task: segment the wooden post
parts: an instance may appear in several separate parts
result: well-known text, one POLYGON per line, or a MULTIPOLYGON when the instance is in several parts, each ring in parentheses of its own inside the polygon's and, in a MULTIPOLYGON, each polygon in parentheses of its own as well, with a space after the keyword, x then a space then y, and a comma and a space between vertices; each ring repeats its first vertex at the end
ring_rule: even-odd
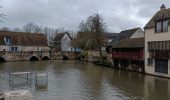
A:
POLYGON ((121 68, 120 60, 119 58, 118 67, 121 68))
POLYGON ((131 60, 129 58, 129 69, 131 69, 131 60))
POLYGON ((113 65, 111 66, 115 67, 114 60, 114 59, 113 57, 112 63, 113 65))

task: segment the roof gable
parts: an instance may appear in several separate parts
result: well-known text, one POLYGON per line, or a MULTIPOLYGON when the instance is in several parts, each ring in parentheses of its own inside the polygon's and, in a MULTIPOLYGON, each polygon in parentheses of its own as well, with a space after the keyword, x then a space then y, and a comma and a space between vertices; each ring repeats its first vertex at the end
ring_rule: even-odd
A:
POLYGON ((70 39, 72 39, 72 37, 68 34, 70 33, 65 32, 67 33, 58 33, 55 37, 53 41, 61 41, 65 34, 67 34, 70 39))
POLYGON ((124 30, 117 34, 115 38, 113 38, 111 42, 110 41, 109 45, 113 45, 117 43, 119 41, 123 39, 130 38, 138 29, 142 29, 139 27, 138 28, 128 29, 129 30, 124 30))
POLYGON ((157 12, 149 21, 145 26, 144 29, 146 29, 153 28, 155 25, 155 21, 163 19, 169 19, 170 17, 170 8, 166 9, 165 9, 157 12))

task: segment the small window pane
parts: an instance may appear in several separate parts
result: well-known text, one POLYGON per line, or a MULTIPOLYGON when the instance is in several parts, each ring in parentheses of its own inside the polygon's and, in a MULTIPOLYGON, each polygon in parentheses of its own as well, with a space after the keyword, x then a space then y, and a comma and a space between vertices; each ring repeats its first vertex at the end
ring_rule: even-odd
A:
POLYGON ((163 23, 163 32, 169 31, 168 30, 168 20, 164 20, 163 23))
POLYGON ((148 58, 148 65, 150 65, 148 66, 153 65, 153 59, 152 58, 148 58))
POLYGON ((161 21, 158 21, 156 24, 156 32, 161 32, 161 21))

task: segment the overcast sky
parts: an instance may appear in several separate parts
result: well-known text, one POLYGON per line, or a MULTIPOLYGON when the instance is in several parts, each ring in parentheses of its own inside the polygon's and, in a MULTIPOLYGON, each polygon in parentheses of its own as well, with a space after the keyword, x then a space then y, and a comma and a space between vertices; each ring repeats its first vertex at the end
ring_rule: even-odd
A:
POLYGON ((0 9, 0 13, 6 14, 7 16, 7 20, 5 20, 5 23, 0 23, 0 27, 11 27, 9 28, 21 27, 27 23, 28 22, 33 22, 42 26, 46 26, 55 28, 59 27, 63 27, 68 30, 72 30, 76 31, 78 28, 79 24, 82 20, 86 20, 87 17, 97 12, 103 16, 105 22, 108 26, 109 30, 112 32, 117 32, 130 28, 139 27, 143 28, 148 21, 153 15, 157 11, 160 9, 160 5, 164 3, 167 8, 170 8, 170 0, 0 0, 0 4, 4 7, 0 9))

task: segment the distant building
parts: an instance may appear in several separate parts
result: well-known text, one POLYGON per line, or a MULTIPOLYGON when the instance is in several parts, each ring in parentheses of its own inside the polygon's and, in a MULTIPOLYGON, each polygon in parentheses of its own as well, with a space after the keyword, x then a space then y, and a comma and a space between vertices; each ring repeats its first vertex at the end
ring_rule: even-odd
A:
POLYGON ((73 51, 73 48, 71 44, 71 40, 72 40, 71 36, 67 33, 58 33, 54 39, 53 42, 53 48, 57 51, 61 51, 59 52, 63 51, 65 52, 72 51, 73 51))
POLYGON ((31 33, 17 32, 4 31, 0 31, 0 51, 48 51, 49 49, 48 44, 47 46, 47 41, 46 37, 42 34, 31 33))
POLYGON ((107 44, 108 44, 114 39, 118 36, 118 33, 104 33, 106 40, 107 44))
POLYGON ((161 76, 168 77, 170 77, 170 41, 170 25, 169 27, 170 19, 170 8, 166 9, 165 5, 163 5, 160 7, 160 11, 157 11, 156 13, 146 25, 144 28, 145 30, 145 72, 149 74, 161 76))
POLYGON ((139 71, 144 71, 144 33, 142 29, 140 28, 133 28, 135 29, 131 29, 120 32, 117 38, 117 41, 116 39, 114 43, 113 41, 112 50, 113 66, 116 67, 129 69, 139 71))
POLYGON ((125 30, 122 31, 115 36, 109 44, 107 48, 107 51, 111 53, 112 49, 111 50, 112 45, 116 44, 117 42, 123 39, 130 38, 137 38, 144 37, 144 33, 142 29, 139 27, 137 28, 136 28, 125 30))

